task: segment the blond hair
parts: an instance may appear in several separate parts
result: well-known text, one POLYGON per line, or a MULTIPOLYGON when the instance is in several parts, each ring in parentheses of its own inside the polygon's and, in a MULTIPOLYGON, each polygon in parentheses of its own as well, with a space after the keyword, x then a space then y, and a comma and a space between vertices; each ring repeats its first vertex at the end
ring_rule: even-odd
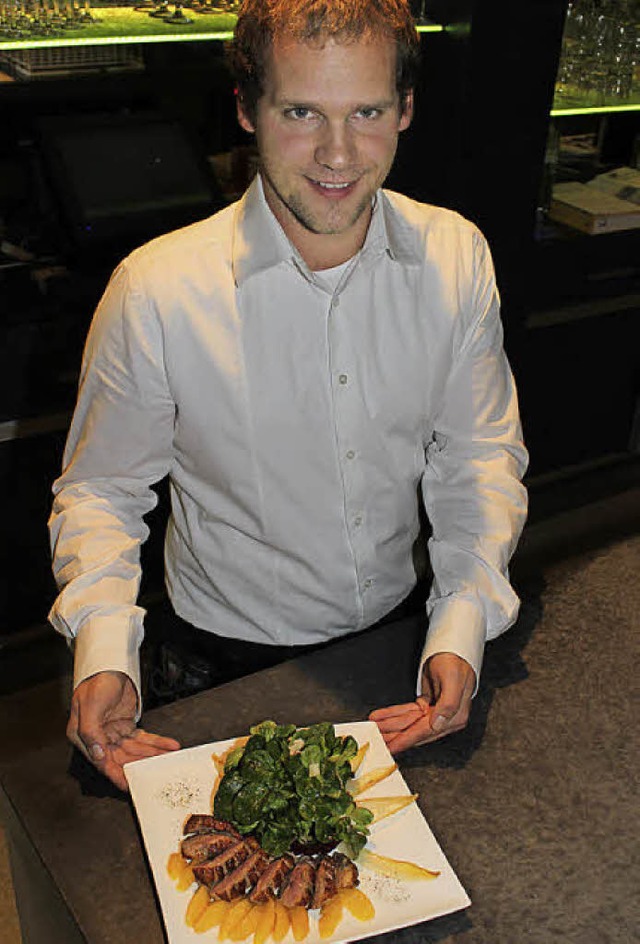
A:
POLYGON ((389 36, 396 43, 396 86, 402 108, 416 81, 419 58, 419 42, 413 18, 407 0, 244 0, 239 12, 233 43, 230 50, 230 62, 245 111, 253 121, 257 102, 263 93, 267 59, 274 37, 286 36, 300 42, 315 43, 331 38, 340 42, 355 41, 363 37, 389 36))

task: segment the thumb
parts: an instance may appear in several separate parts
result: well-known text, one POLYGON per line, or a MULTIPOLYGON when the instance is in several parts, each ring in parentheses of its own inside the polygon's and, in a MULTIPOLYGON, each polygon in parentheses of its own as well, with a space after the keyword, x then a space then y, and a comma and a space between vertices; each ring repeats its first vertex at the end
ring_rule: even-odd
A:
POLYGON ((89 756, 93 762, 98 763, 105 759, 105 750, 102 744, 98 740, 94 740, 91 744, 85 744, 89 756))
POLYGON ((105 758, 105 746, 106 738, 98 732, 91 732, 85 724, 81 735, 78 724, 73 724, 73 715, 67 728, 67 737, 86 757, 94 763, 99 763, 105 758))
POLYGON ((437 733, 443 731, 458 711, 460 707, 460 693, 456 685, 451 683, 446 675, 442 682, 439 694, 432 710, 432 718, 431 727, 437 733))
POLYGON ((97 719, 89 719, 83 717, 81 725, 79 722, 76 738, 72 738, 81 751, 94 763, 99 763, 104 760, 106 753, 106 736, 102 727, 97 719))
POLYGON ((428 667, 428 663, 425 663, 422 670, 421 679, 421 696, 418 697, 419 704, 421 699, 428 706, 433 702, 435 694, 428 667))
POLYGON ((89 699, 82 699, 76 691, 71 703, 69 720, 67 727, 67 737, 86 757, 94 763, 99 763, 105 758, 107 738, 102 726, 99 714, 93 708, 89 699))

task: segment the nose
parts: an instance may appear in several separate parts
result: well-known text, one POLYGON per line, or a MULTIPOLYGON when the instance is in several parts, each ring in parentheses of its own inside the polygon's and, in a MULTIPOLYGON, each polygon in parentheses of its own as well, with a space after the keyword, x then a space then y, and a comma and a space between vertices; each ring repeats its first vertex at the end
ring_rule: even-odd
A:
POLYGON ((323 126, 314 156, 317 163, 331 170, 340 170, 355 163, 356 149, 353 130, 345 123, 341 121, 334 123, 328 122, 323 126))

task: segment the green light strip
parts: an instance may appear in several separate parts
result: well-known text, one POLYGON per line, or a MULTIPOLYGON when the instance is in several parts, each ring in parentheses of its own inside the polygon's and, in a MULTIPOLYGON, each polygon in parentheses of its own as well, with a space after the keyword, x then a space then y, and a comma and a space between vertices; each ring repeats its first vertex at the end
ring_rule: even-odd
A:
MULTIPOLYGON (((212 32, 163 34, 153 35, 115 35, 106 37, 63 39, 33 40, 16 40, 0 41, 0 50, 58 48, 78 46, 93 46, 138 44, 195 41, 230 41, 233 37, 233 31, 216 31, 212 32)), ((442 25, 434 24, 432 25, 420 25, 416 27, 418 33, 439 33, 445 29, 442 25)))
POLYGON ((640 103, 626 105, 575 107, 576 108, 566 107, 555 108, 550 111, 551 117, 557 117, 583 115, 598 114, 605 114, 619 112, 627 112, 640 111, 640 103))
POLYGON ((7 42, 0 42, 0 50, 53 48, 85 46, 126 45, 134 45, 152 43, 177 42, 207 40, 215 40, 222 41, 232 39, 233 35, 231 31, 209 32, 185 34, 112 36, 96 38, 82 38, 38 41, 34 40, 27 40, 7 42))

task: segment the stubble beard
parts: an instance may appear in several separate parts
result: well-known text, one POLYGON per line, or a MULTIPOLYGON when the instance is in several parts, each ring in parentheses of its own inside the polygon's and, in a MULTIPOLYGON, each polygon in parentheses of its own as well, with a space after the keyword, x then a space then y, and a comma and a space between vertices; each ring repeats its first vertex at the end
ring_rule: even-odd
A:
POLYGON ((341 207, 330 208, 327 217, 322 219, 296 194, 291 194, 287 202, 287 206, 298 222, 307 230, 317 235, 339 235, 352 228, 371 205, 371 198, 369 194, 364 196, 346 218, 341 214, 341 207))
POLYGON ((266 175, 270 185, 280 202, 303 228, 316 235, 339 235, 349 230, 372 205, 372 194, 365 193, 356 206, 351 210, 346 218, 342 214, 342 208, 338 206, 334 208, 329 206, 326 219, 321 217, 298 192, 292 192, 285 194, 279 189, 263 167, 262 172, 266 175))

